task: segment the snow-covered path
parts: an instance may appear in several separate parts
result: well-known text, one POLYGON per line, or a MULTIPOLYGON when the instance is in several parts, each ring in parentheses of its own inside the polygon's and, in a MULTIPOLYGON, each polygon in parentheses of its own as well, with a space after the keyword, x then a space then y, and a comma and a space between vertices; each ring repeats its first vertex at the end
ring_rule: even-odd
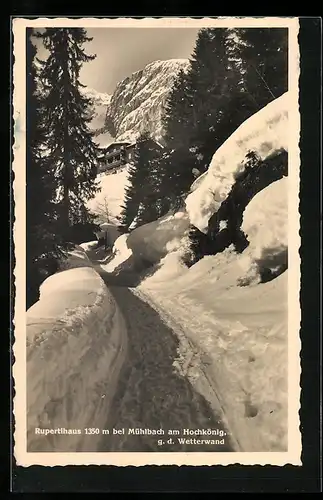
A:
POLYGON ((116 277, 101 270, 100 274, 114 297, 125 319, 128 336, 128 354, 123 367, 109 415, 106 428, 113 428, 125 429, 125 435, 104 435, 99 446, 99 451, 218 451, 232 451, 229 436, 225 433, 224 444, 191 444, 179 442, 179 438, 212 439, 223 440, 224 427, 204 398, 196 392, 186 377, 180 375, 172 364, 177 356, 178 340, 170 327, 165 324, 157 312, 147 303, 142 300, 126 286, 127 282, 122 280, 122 276, 116 277), (128 428, 136 429, 164 429, 165 435, 128 435, 128 428), (183 429, 197 430, 218 429, 218 435, 190 435, 183 433, 183 429), (172 443, 167 443, 169 429, 179 431, 179 435, 172 437, 172 443), (159 439, 164 441, 163 445, 158 444, 159 439))

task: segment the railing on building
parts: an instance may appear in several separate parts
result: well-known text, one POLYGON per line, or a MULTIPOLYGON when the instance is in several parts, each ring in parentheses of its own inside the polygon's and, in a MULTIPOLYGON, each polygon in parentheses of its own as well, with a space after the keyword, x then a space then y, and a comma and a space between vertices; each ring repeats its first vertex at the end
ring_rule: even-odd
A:
POLYGON ((99 160, 99 171, 102 172, 113 170, 129 162, 133 162, 133 158, 132 147, 129 151, 129 146, 123 146, 118 147, 114 147, 108 151, 100 155, 99 160))

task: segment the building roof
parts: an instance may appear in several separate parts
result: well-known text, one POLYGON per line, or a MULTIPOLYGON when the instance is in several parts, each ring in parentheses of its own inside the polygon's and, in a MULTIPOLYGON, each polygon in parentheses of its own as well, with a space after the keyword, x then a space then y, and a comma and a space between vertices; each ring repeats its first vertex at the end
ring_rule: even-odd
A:
POLYGON ((130 145, 130 143, 126 141, 115 141, 117 142, 113 142, 108 145, 101 148, 102 149, 107 150, 114 146, 121 146, 125 145, 126 146, 130 145))
MULTIPOLYGON (((104 152, 108 151, 111 147, 120 146, 125 146, 126 148, 135 147, 137 143, 136 142, 122 141, 115 141, 106 146, 101 146, 99 149, 103 152, 104 152)), ((150 141, 154 142, 159 148, 164 149, 164 146, 155 140, 151 138, 150 137, 150 141)))

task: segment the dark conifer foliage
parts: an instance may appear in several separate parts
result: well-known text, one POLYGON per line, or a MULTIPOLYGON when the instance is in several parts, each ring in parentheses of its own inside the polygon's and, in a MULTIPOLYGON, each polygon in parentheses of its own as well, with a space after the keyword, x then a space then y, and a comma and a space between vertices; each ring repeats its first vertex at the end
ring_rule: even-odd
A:
POLYGON ((121 216, 121 223, 125 231, 128 231, 131 225, 131 229, 155 220, 160 214, 160 204, 158 200, 159 192, 158 160, 161 153, 161 147, 154 141, 150 137, 149 132, 144 132, 139 136, 134 154, 134 161, 129 170, 128 185, 125 195, 125 202, 121 216))
POLYGON ((96 182, 97 149, 92 139, 93 135, 88 126, 91 116, 92 103, 81 91, 83 86, 78 79, 82 64, 93 59, 84 52, 83 45, 88 40, 84 29, 48 28, 39 33, 35 33, 31 30, 27 31, 26 49, 27 75, 26 86, 27 126, 26 182, 27 212, 26 218, 27 244, 27 259, 26 263, 27 283, 27 309, 38 299, 39 286, 44 279, 58 269, 58 261, 66 255, 65 251, 71 244, 85 241, 84 234, 91 235, 96 226, 86 207, 86 201, 94 195, 97 189, 96 182), (48 52, 48 57, 44 62, 38 59, 33 37, 40 38, 48 52))
MULTIPOLYGON (((288 33, 286 29, 254 28, 235 29, 223 28, 205 28, 199 32, 188 70, 179 72, 167 101, 163 118, 164 134, 164 150, 155 163, 136 160, 137 165, 131 172, 131 185, 127 192, 126 206, 123 215, 123 223, 127 228, 137 216, 136 224, 141 224, 165 214, 169 209, 176 210, 181 206, 196 176, 206 171, 215 152, 244 121, 287 90, 288 33), (147 187, 147 193, 140 188, 143 181, 147 187)), ((216 250, 212 234, 204 234, 192 227, 190 232, 191 248, 197 259, 216 250)), ((245 239, 225 229, 217 239, 216 251, 221 251, 233 240, 238 249, 244 249, 245 239)))
POLYGON ((186 263, 191 266, 205 255, 214 255, 233 245, 236 251, 240 253, 249 245, 248 237, 242 232, 241 227, 245 208, 255 195, 272 183, 288 175, 288 153, 283 149, 272 156, 265 161, 262 161, 255 152, 251 151, 246 155, 244 171, 237 177, 227 197, 220 207, 218 211, 213 214, 209 221, 207 233, 202 233, 197 227, 192 226, 189 233, 191 254, 186 263), (221 222, 224 222, 225 227, 221 228, 221 222))
POLYGON ((44 117, 44 103, 37 84, 37 73, 35 63, 36 49, 31 40, 32 31, 28 30, 26 40, 26 65, 27 69, 26 92, 27 119, 26 136, 27 141, 26 158, 26 266, 27 297, 26 304, 27 309, 38 300, 39 286, 43 280, 57 268, 57 259, 62 255, 64 246, 59 234, 58 227, 59 212, 55 202, 56 188, 54 173, 51 163, 45 153, 43 146, 45 140, 44 117))
POLYGON ((166 149, 168 154, 161 168, 161 175, 164 179, 163 184, 163 197, 170 196, 173 200, 188 190, 193 180, 192 171, 193 167, 202 173, 206 171, 214 153, 225 141, 246 119, 287 90, 287 60, 288 56, 287 43, 287 30, 275 28, 271 29, 253 28, 239 29, 217 28, 200 29, 191 61, 191 65, 187 73, 181 71, 170 94, 165 111, 164 120, 166 149))
POLYGON ((46 147, 48 158, 52 163, 55 173, 58 201, 60 205, 63 236, 68 239, 72 234, 69 228, 75 224, 88 224, 92 222, 85 205, 86 201, 93 197, 98 188, 96 183, 97 167, 97 148, 93 140, 94 133, 89 129, 88 124, 91 119, 91 100, 81 92, 82 86, 79 77, 81 68, 83 64, 94 59, 94 55, 87 55, 83 47, 84 43, 92 39, 86 36, 86 30, 79 28, 48 28, 37 35, 42 40, 45 47, 49 52, 48 58, 42 62, 40 75, 44 91, 44 104, 46 111, 44 124, 46 131, 46 147))
MULTIPOLYGON (((170 158, 168 167, 170 172, 169 177, 178 178, 182 193, 188 188, 188 180, 192 166, 202 173, 207 169, 214 153, 243 122, 270 102, 288 90, 288 29, 248 28, 245 29, 206 29, 200 31, 191 61, 191 68, 185 78, 185 84, 188 89, 183 110, 186 122, 180 133, 180 123, 176 118, 181 112, 182 101, 176 98, 177 93, 179 97, 184 90, 174 88, 166 117, 166 128, 172 130, 174 126, 172 122, 174 116, 177 123, 177 133, 185 136, 182 142, 182 163, 175 160, 180 154, 179 148, 170 158), (191 116, 187 116, 187 107, 191 107, 191 116), (193 155, 192 159, 184 149, 188 150, 193 155), (177 108, 173 113, 172 108, 177 108)), ((217 238, 217 244, 212 243, 214 235, 211 227, 206 235, 194 228, 190 230, 191 249, 195 256, 195 260, 206 254, 220 252, 233 241, 238 251, 242 251, 246 244, 243 236, 237 230, 232 237, 230 230, 223 230, 217 238)), ((176 143, 181 143, 178 135, 176 143)))
POLYGON ((255 105, 257 110, 262 108, 272 100, 277 98, 288 90, 288 28, 249 28, 247 29, 240 29, 238 34, 240 42, 238 50, 243 61, 244 72, 243 83, 246 92, 255 105))
POLYGON ((167 103, 164 119, 166 146, 169 152, 167 172, 164 168, 163 173, 166 177, 164 195, 167 195, 167 177, 174 193, 173 199, 187 192, 194 179, 193 169, 205 172, 215 151, 234 130, 235 125, 231 123, 231 128, 223 126, 222 122, 227 119, 233 94, 237 92, 241 76, 237 67, 233 65, 230 59, 229 42, 230 29, 203 29, 199 33, 194 51, 191 58, 191 66, 186 75, 182 71, 176 81, 167 103))

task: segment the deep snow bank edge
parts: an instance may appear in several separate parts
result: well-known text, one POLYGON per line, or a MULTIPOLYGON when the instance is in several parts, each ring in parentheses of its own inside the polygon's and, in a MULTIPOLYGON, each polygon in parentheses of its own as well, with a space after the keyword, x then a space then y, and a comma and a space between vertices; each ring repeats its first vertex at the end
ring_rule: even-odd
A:
POLYGON ((126 327, 123 318, 102 279, 94 269, 88 267, 67 270, 52 276, 45 281, 42 287, 40 299, 27 313, 27 443, 29 452, 50 451, 96 451, 100 444, 100 435, 86 435, 83 430, 88 427, 102 429, 107 421, 121 368, 126 355, 127 343, 126 327), (47 435, 40 433, 39 429, 52 429, 47 435), (67 434, 60 432, 61 428, 73 431, 67 434))
POLYGON ((238 127, 224 143, 215 152, 207 171, 203 174, 192 184, 190 193, 185 200, 186 209, 191 223, 202 232, 207 232, 209 219, 219 208, 221 204, 227 197, 235 181, 237 174, 241 174, 245 168, 247 154, 251 152, 256 153, 260 160, 264 161, 279 151, 289 151, 289 124, 288 120, 289 100, 289 93, 287 92, 268 104, 250 117, 238 127))

